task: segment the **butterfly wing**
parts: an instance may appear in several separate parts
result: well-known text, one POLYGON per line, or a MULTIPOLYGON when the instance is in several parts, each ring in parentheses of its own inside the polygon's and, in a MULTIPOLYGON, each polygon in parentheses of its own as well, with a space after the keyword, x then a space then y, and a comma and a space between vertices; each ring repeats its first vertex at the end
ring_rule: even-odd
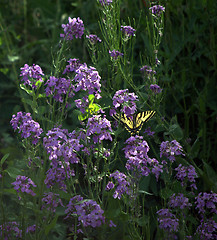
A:
POLYGON ((124 125, 125 129, 132 135, 138 134, 142 127, 144 122, 147 122, 150 118, 154 116, 155 112, 156 111, 144 111, 146 112, 141 112, 133 115, 133 119, 130 119, 132 118, 126 116, 126 114, 114 114, 113 116, 116 120, 120 122, 121 121, 124 125))
POLYGON ((121 121, 124 125, 125 129, 132 135, 133 134, 132 131, 134 127, 133 120, 129 117, 125 116, 127 115, 123 113, 121 114, 114 114, 113 117, 119 122, 121 121))
POLYGON ((150 118, 154 116, 155 112, 156 111, 143 111, 145 112, 141 112, 136 115, 135 116, 133 122, 134 120, 134 131, 137 135, 138 134, 142 127, 145 121, 146 123, 149 119, 150 121, 150 118))

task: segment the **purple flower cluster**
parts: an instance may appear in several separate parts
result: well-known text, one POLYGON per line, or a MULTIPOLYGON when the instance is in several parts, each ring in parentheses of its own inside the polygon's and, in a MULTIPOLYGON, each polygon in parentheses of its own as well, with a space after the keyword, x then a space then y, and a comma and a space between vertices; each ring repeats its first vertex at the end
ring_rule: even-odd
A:
POLYGON ((152 79, 156 73, 156 71, 151 68, 153 67, 146 65, 144 65, 144 66, 140 68, 140 70, 144 75, 146 77, 149 79, 152 79))
POLYGON ((135 32, 137 31, 130 26, 121 26, 121 30, 127 37, 131 36, 135 36, 135 32))
POLYGON ((110 51, 109 49, 109 53, 111 57, 115 60, 117 60, 117 59, 120 55, 122 57, 124 54, 116 50, 115 50, 110 51))
POLYGON ((103 224, 105 223, 105 218, 103 215, 104 211, 101 208, 96 202, 97 201, 89 200, 85 200, 79 195, 76 196, 70 199, 70 201, 65 212, 67 214, 66 218, 72 217, 70 216, 73 215, 77 215, 79 223, 83 225, 83 227, 87 227, 90 226, 94 228, 99 227, 103 224))
POLYGON ((181 193, 180 192, 177 196, 174 194, 170 197, 169 206, 173 208, 178 208, 182 209, 187 208, 193 206, 191 205, 193 204, 189 203, 189 199, 187 197, 183 197, 185 196, 181 193))
POLYGON ((217 194, 212 192, 210 192, 212 193, 200 192, 196 198, 195 196, 196 202, 195 200, 196 208, 197 208, 199 213, 202 214, 204 214, 208 212, 209 217, 211 213, 217 214, 217 208, 216 210, 217 202, 217 194))
POLYGON ((73 133, 69 133, 66 129, 55 128, 49 131, 44 138, 43 141, 44 148, 46 149, 48 154, 51 161, 51 168, 47 171, 46 175, 45 184, 50 187, 58 183, 59 187, 64 191, 66 191, 66 186, 64 182, 67 176, 69 178, 75 175, 73 170, 69 164, 75 164, 79 162, 79 159, 76 152, 79 152, 83 145, 80 144, 79 141, 73 133))
POLYGON ((56 167, 58 162, 59 161, 63 158, 65 163, 66 162, 70 162, 72 164, 78 163, 79 162, 79 158, 77 156, 76 152, 80 151, 80 149, 84 146, 79 143, 79 139, 77 139, 73 133, 69 133, 67 129, 54 128, 54 129, 48 131, 45 138, 44 136, 43 143, 44 147, 49 155, 49 159, 52 160, 52 164, 55 168, 56 167))
POLYGON ((5 224, 0 225, 0 238, 3 239, 2 233, 4 232, 4 240, 18 239, 21 239, 22 235, 22 230, 19 229, 19 224, 18 226, 17 222, 8 222, 5 224))
POLYGON ((91 35, 86 35, 86 38, 89 39, 92 44, 96 44, 97 42, 101 42, 102 41, 97 35, 89 34, 91 35))
POLYGON ((37 144, 41 134, 44 131, 40 127, 39 123, 34 121, 31 116, 31 113, 19 112, 18 111, 17 115, 13 115, 12 118, 12 120, 10 122, 14 130, 15 130, 19 129, 19 133, 21 133, 21 137, 23 138, 27 138, 31 137, 32 141, 33 144, 37 144))
POLYGON ((158 216, 159 228, 160 228, 168 232, 177 232, 178 230, 179 225, 179 221, 175 216, 175 215, 171 213, 169 209, 160 209, 157 213, 159 217, 158 216))
POLYGON ((83 64, 81 64, 79 59, 73 58, 74 59, 69 59, 69 61, 66 61, 70 64, 68 65, 66 65, 66 67, 63 72, 63 74, 73 72, 74 72, 83 64))
POLYGON ((92 115, 94 116, 88 119, 87 128, 87 136, 92 136, 93 142, 96 143, 101 143, 102 140, 108 140, 112 141, 111 132, 112 132, 111 125, 110 121, 106 119, 106 116, 101 117, 101 115, 92 115))
POLYGON ((156 84, 152 84, 150 85, 150 89, 153 93, 157 94, 163 91, 161 90, 163 89, 159 88, 161 87, 156 84))
POLYGON ((149 136, 154 136, 155 132, 150 130, 152 129, 149 127, 145 129, 144 133, 148 135, 149 136))
POLYGON ((76 74, 74 80, 76 83, 75 88, 75 92, 77 92, 81 90, 88 91, 88 94, 94 94, 96 98, 97 99, 101 98, 100 94, 101 90, 101 86, 100 81, 101 77, 99 75, 98 71, 93 67, 87 67, 87 65, 86 64, 82 64, 76 71, 76 74))
POLYGON ((68 98, 72 98, 74 95, 74 87, 72 84, 72 80, 64 78, 55 78, 54 76, 50 76, 50 77, 45 84, 47 86, 45 90, 46 96, 48 96, 52 95, 55 100, 62 103, 64 99, 64 97, 68 96, 68 98))
POLYGON ((33 196, 37 195, 32 191, 31 187, 36 187, 36 186, 33 181, 29 178, 25 176, 18 175, 15 182, 12 183, 13 186, 14 184, 14 188, 17 192, 18 193, 20 192, 24 193, 24 192, 33 196))
POLYGON ((195 182, 196 182, 195 179, 196 178, 198 177, 194 167, 192 165, 188 166, 182 166, 182 164, 178 164, 180 165, 176 168, 174 169, 177 171, 176 178, 180 181, 182 186, 186 186, 186 185, 188 181, 192 184, 189 186, 193 189, 197 189, 195 182))
POLYGON ((108 5, 113 2, 111 1, 113 0, 99 0, 99 2, 100 2, 102 6, 107 5, 108 5))
POLYGON ((110 110, 110 115, 112 115, 116 113, 116 109, 124 113, 128 116, 129 116, 133 115, 136 111, 136 105, 135 101, 138 101, 138 96, 133 93, 129 93, 129 90, 127 89, 123 89, 125 90, 118 90, 115 94, 112 100, 113 100, 113 106, 115 107, 110 110))
POLYGON ((213 240, 217 239, 217 224, 213 219, 209 219, 205 221, 203 220, 201 220, 201 224, 198 227, 196 231, 196 233, 200 238, 202 240, 213 240))
POLYGON ((60 37, 65 38, 67 40, 71 40, 75 38, 81 38, 84 33, 84 26, 83 22, 79 17, 77 18, 73 18, 73 19, 69 17, 68 20, 69 21, 68 24, 62 24, 62 28, 64 29, 64 34, 60 34, 60 37))
POLYGON ((180 155, 185 155, 182 152, 183 150, 181 145, 175 140, 174 140, 170 142, 168 141, 162 142, 160 148, 160 156, 162 159, 162 156, 166 156, 171 162, 174 162, 175 160, 175 156, 180 155))
MULTIPOLYGON (((115 192, 114 192, 113 196, 116 200, 116 198, 121 199, 122 196, 125 192, 127 195, 131 195, 130 185, 130 181, 126 175, 118 171, 114 172, 115 173, 110 174, 110 178, 114 177, 113 178, 117 181, 115 192)), ((107 192, 115 187, 114 183, 110 181, 107 185, 106 188, 107 192)))
POLYGON ((156 17, 160 17, 163 12, 165 11, 165 7, 164 7, 160 5, 153 5, 155 6, 148 8, 151 10, 152 14, 156 16, 156 17))
POLYGON ((22 80, 24 83, 24 85, 28 85, 35 89, 37 88, 36 82, 38 81, 43 82, 43 80, 41 76, 45 75, 44 74, 40 66, 38 65, 32 64, 34 65, 30 66, 27 64, 26 63, 22 69, 21 67, 21 72, 20 76, 22 76, 22 80))
POLYGON ((147 143, 143 138, 142 136, 139 136, 135 135, 137 136, 132 136, 124 143, 128 144, 123 148, 125 155, 126 158, 128 159, 126 165, 127 170, 132 171, 137 175, 148 176, 150 173, 152 168, 153 168, 152 173, 154 173, 157 179, 158 179, 160 172, 163 172, 162 167, 156 159, 152 159, 148 157, 148 155, 149 147, 147 143))
POLYGON ((49 211, 55 213, 58 206, 59 205, 63 206, 62 200, 59 198, 59 194, 55 194, 51 192, 47 192, 49 193, 44 193, 44 198, 42 198, 43 206, 42 204, 42 209, 46 208, 49 211))

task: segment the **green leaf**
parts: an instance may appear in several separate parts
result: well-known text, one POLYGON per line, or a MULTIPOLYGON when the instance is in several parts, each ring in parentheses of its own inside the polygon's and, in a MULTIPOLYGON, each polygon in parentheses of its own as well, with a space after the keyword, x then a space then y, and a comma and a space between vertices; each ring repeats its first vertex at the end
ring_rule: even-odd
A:
POLYGON ((19 60, 19 56, 14 56, 8 55, 8 59, 10 62, 14 62, 18 60, 19 60))
POLYGON ((25 91, 26 91, 26 93, 32 96, 33 90, 31 90, 27 89, 25 85, 24 84, 20 84, 20 88, 25 91))
POLYGON ((12 167, 9 167, 5 170, 3 171, 9 174, 8 175, 12 178, 16 179, 17 176, 21 174, 21 173, 20 169, 12 167))
POLYGON ((0 162, 2 166, 3 164, 7 158, 8 158, 10 154, 9 153, 5 154, 2 158, 0 162))
POLYGON ((50 224, 45 227, 45 235, 47 236, 51 229, 53 229, 55 227, 58 217, 58 216, 57 214, 53 220, 52 220, 50 224))
POLYGON ((183 138, 183 132, 181 128, 178 123, 174 123, 176 124, 170 125, 169 129, 169 133, 171 136, 172 134, 174 138, 179 141, 180 140, 183 138))

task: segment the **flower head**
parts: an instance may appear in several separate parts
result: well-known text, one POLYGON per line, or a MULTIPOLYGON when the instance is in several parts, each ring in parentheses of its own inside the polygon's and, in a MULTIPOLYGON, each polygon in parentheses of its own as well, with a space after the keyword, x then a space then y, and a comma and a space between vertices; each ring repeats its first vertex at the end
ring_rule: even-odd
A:
POLYGON ((98 72, 94 67, 87 67, 87 65, 86 64, 82 64, 76 71, 76 74, 74 79, 75 83, 75 92, 81 91, 79 90, 87 91, 89 95, 92 94, 94 94, 96 98, 97 99, 101 98, 101 94, 100 96, 101 90, 101 86, 100 82, 101 78, 98 72))
MULTIPOLYGON (((117 182, 115 191, 113 195, 114 198, 117 199, 115 198, 121 199, 122 196, 125 192, 127 195, 131 195, 130 186, 130 182, 126 175, 118 171, 114 172, 115 173, 110 174, 110 178, 112 178, 113 177, 117 182)), ((115 187, 114 186, 112 183, 112 182, 109 182, 109 184, 107 184, 107 191, 115 187)))
POLYGON ((129 116, 133 115, 136 111, 136 105, 135 101, 138 101, 138 96, 133 93, 129 93, 129 90, 127 89, 123 89, 125 90, 118 90, 115 94, 112 100, 113 100, 113 103, 114 109, 111 109, 110 113, 112 116, 115 112, 116 114, 116 110, 120 110, 119 111, 124 113, 128 116, 129 116))
POLYGON ((135 36, 135 32, 137 31, 130 26, 121 26, 121 30, 127 37, 134 36, 135 36))
POLYGON ((178 208, 182 209, 187 208, 193 205, 190 202, 189 204, 189 199, 187 197, 183 197, 185 196, 181 193, 180 192, 177 196, 174 194, 170 197, 169 206, 173 208, 178 208))
POLYGON ((112 0, 99 0, 99 2, 100 2, 102 6, 111 4, 112 2, 112 0))
POLYGON ((118 57, 121 56, 121 58, 124 54, 118 51, 114 50, 110 51, 109 49, 109 53, 111 57, 115 60, 117 60, 118 57))
POLYGON ((104 211, 101 209, 100 205, 97 204, 96 201, 90 200, 85 200, 85 201, 82 199, 84 198, 79 195, 75 196, 76 197, 71 198, 66 210, 67 215, 66 218, 69 218, 72 214, 78 216, 78 221, 84 226, 82 227, 86 227, 90 226, 94 228, 99 227, 103 224, 105 223, 105 218, 103 215, 104 211))
POLYGON ((96 44, 97 42, 101 42, 102 41, 97 35, 89 34, 91 35, 86 35, 86 38, 88 38, 92 44, 96 44))
POLYGON ((19 112, 18 111, 17 115, 13 115, 12 118, 12 120, 10 122, 14 130, 19 130, 19 133, 21 133, 21 137, 24 138, 31 138, 33 144, 36 144, 40 138, 40 136, 43 131, 40 127, 39 123, 34 121, 31 116, 31 113, 19 112))
POLYGON ((74 92, 74 87, 72 84, 72 80, 64 78, 57 78, 53 76, 50 76, 50 77, 45 84, 47 86, 45 90, 46 96, 54 95, 53 96, 53 97, 57 102, 61 102, 62 103, 65 97, 71 98, 75 95, 74 92))
POLYGON ((32 191, 31 187, 36 187, 36 186, 33 181, 29 178, 25 176, 18 175, 15 182, 12 183, 13 186, 14 184, 14 188, 17 192, 18 193, 23 192, 24 194, 24 192, 33 196, 37 195, 32 191))
POLYGON ((38 65, 32 64, 34 65, 30 66, 27 64, 26 63, 22 69, 21 67, 21 72, 20 76, 22 76, 22 80, 24 83, 24 85, 28 85, 31 86, 36 89, 37 87, 36 82, 37 84, 37 81, 43 82, 42 76, 44 75, 44 74, 40 66, 38 65))
POLYGON ((100 143, 103 139, 112 141, 111 132, 112 132, 111 125, 110 121, 106 119, 106 116, 101 117, 101 115, 92 115, 94 116, 88 119, 87 128, 87 136, 92 136, 94 143, 100 143))
POLYGON ((169 209, 160 209, 157 213, 159 217, 158 216, 159 228, 160 228, 168 232, 177 232, 178 230, 179 225, 179 221, 175 216, 175 215, 171 213, 169 209))
POLYGON ((196 199, 195 204, 196 204, 196 208, 200 214, 205 214, 206 212, 209 217, 211 213, 217 214, 217 194, 212 192, 210 193, 202 192, 198 194, 198 196, 194 199, 196 199))
POLYGON ((165 11, 165 7, 164 7, 160 5, 155 5, 149 8, 154 16, 159 17, 160 17, 163 12, 165 11))
POLYGON ((71 40, 75 38, 81 38, 84 33, 84 26, 83 22, 79 17, 77 18, 73 18, 73 19, 69 17, 68 20, 69 21, 68 24, 62 24, 62 28, 64 29, 64 34, 60 34, 60 37, 65 38, 67 40, 71 40))
POLYGON ((124 143, 128 144, 123 148, 124 150, 125 156, 127 160, 126 166, 127 170, 133 171, 136 175, 143 176, 148 176, 152 170, 155 175, 158 179, 160 172, 162 172, 162 167, 156 159, 152 159, 148 157, 148 153, 149 149, 148 143, 144 140, 142 136, 139 136, 135 135, 137 136, 132 136, 124 143))
POLYGON ((58 206, 59 205, 63 206, 63 204, 60 198, 59 199, 59 194, 55 194, 51 192, 47 193, 44 193, 44 198, 42 198, 42 203, 43 201, 42 208, 42 209, 46 208, 49 211, 54 213, 55 211, 56 213, 56 209, 58 206))
POLYGON ((73 72, 74 72, 83 64, 81 64, 79 59, 73 58, 74 59, 69 59, 68 63, 70 64, 68 65, 66 65, 66 67, 63 72, 63 74, 73 72))
POLYGON ((200 238, 201 239, 208 240, 212 240, 217 239, 217 224, 213 219, 209 219, 205 221, 203 220, 201 220, 201 224, 198 227, 196 231, 196 233, 200 238))
POLYGON ((175 156, 180 155, 185 155, 182 152, 183 150, 181 145, 175 140, 174 140, 170 142, 168 141, 162 142, 160 148, 160 157, 165 156, 172 162, 176 161, 175 160, 175 156))
POLYGON ((178 164, 180 165, 176 168, 175 169, 177 172, 176 177, 180 182, 181 180, 181 185, 184 186, 189 182, 191 183, 190 187, 196 189, 197 189, 196 185, 195 184, 196 180, 194 179, 198 177, 194 167, 192 165, 188 166, 182 166, 182 164, 178 164))
POLYGON ((159 88, 161 87, 156 84, 152 84, 150 85, 150 89, 153 93, 157 94, 163 91, 161 90, 163 89, 159 88))

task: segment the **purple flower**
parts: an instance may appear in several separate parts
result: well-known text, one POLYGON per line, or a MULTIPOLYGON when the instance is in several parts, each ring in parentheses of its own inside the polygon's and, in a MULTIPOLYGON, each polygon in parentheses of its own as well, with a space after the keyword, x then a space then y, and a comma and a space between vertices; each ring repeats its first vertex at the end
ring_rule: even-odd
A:
POLYGON ((175 156, 180 155, 185 155, 182 152, 183 150, 181 145, 175 140, 174 140, 170 142, 168 141, 162 142, 160 148, 160 156, 162 159, 162 156, 166 156, 171 162, 174 162, 175 160, 175 156))
POLYGON ((148 135, 149 136, 154 136, 155 132, 150 130, 152 129, 149 127, 145 129, 144 133, 148 135))
POLYGON ((97 42, 101 42, 102 40, 96 35, 89 34, 91 35, 86 35, 86 38, 88 38, 92 44, 96 44, 97 42))
POLYGON ((166 11, 165 10, 165 7, 164 7, 160 5, 155 5, 149 8, 151 10, 152 14, 156 16, 157 17, 161 16, 162 12, 166 11))
POLYGON ((21 239, 22 237, 22 230, 19 229, 19 225, 15 221, 13 222, 8 222, 1 225, 0 226, 0 235, 1 239, 3 237, 2 234, 4 231, 4 240, 18 239, 21 239))
POLYGON ((176 177, 180 182, 181 180, 181 185, 184 186, 186 185, 188 181, 192 184, 189 186, 193 189, 197 189, 197 188, 195 184, 195 178, 197 178, 198 177, 194 167, 192 165, 185 167, 187 166, 182 166, 182 164, 178 164, 180 165, 176 168, 175 169, 177 172, 176 177))
POLYGON ((154 168, 152 172, 155 174, 156 178, 158 178, 160 173, 161 171, 162 173, 162 167, 156 159, 152 159, 148 157, 148 155, 149 147, 147 143, 143 138, 142 136, 139 136, 135 135, 137 136, 132 136, 124 143, 128 144, 123 149, 125 154, 125 158, 128 159, 126 165, 127 170, 132 171, 137 175, 141 176, 148 176, 150 173, 152 168, 154 168))
POLYGON ((59 161, 61 157, 62 158, 64 159, 64 162, 69 162, 72 164, 78 163, 79 159, 76 152, 79 152, 83 145, 79 143, 79 138, 78 140, 74 134, 75 133, 69 133, 67 129, 54 128, 54 129, 48 131, 45 138, 44 136, 43 143, 44 147, 49 155, 49 159, 52 160, 52 166, 56 167, 57 162, 55 161, 59 161))
POLYGON ((159 88, 161 87, 156 84, 151 84, 150 86, 150 90, 151 89, 153 93, 157 94, 163 91, 161 90, 163 89, 159 88))
MULTIPOLYGON (((69 163, 64 163, 65 167, 64 167, 62 162, 60 161, 51 166, 51 167, 46 173, 46 177, 44 181, 45 185, 46 183, 47 188, 51 188, 55 185, 57 185, 59 189, 65 192, 67 192, 67 187, 65 183, 66 178, 70 179, 71 177, 75 176, 74 170, 70 167, 69 163), (55 164, 55 168, 54 166, 55 164)), ((54 162, 53 160, 52 164, 54 162)))
POLYGON ((24 138, 31 138, 33 144, 37 144, 41 134, 44 131, 40 127, 39 123, 32 120, 31 113, 19 112, 18 111, 17 115, 13 115, 12 118, 12 120, 10 122, 14 130, 15 130, 19 129, 19 133, 21 133, 21 137, 24 138))
POLYGON ((158 216, 159 228, 160 228, 168 232, 177 232, 178 230, 179 225, 179 221, 175 216, 175 215, 171 213, 169 209, 160 209, 157 213, 159 217, 158 216))
POLYGON ((65 97, 71 98, 75 95, 74 92, 74 87, 72 84, 72 80, 64 78, 55 78, 54 76, 50 76, 50 77, 45 84, 47 86, 45 90, 46 96, 47 96, 53 95, 53 98, 58 102, 63 102, 65 97))
POLYGON ((108 5, 113 2, 111 1, 113 0, 99 0, 99 2, 100 2, 102 6, 107 5, 108 5))
POLYGON ((99 227, 103 224, 105 223, 105 218, 103 215, 104 211, 101 208, 96 202, 97 201, 89 200, 84 200, 82 199, 84 198, 79 195, 76 196, 70 199, 70 201, 65 212, 67 213, 67 218, 71 217, 71 215, 77 215, 78 217, 78 221, 84 226, 82 227, 86 227, 90 226, 94 228, 99 227))
POLYGON ((155 76, 153 75, 156 75, 156 71, 151 68, 153 67, 146 65, 144 65, 144 66, 140 68, 140 70, 144 75, 146 77, 149 79, 151 79, 155 76))
POLYGON ((15 182, 12 183, 13 186, 14 184, 14 188, 17 192, 18 193, 22 192, 23 194, 24 192, 33 196, 37 195, 32 191, 31 187, 36 187, 36 186, 33 181, 29 178, 25 176, 18 175, 15 182))
POLYGON ((44 193, 44 198, 42 198, 42 203, 43 201, 42 208, 42 209, 46 208, 49 211, 55 213, 58 206, 59 205, 63 206, 63 204, 60 198, 59 199, 59 194, 55 194, 51 192, 47 193, 44 193))
POLYGON ((110 115, 114 115, 112 114, 116 113, 116 109, 121 112, 125 113, 128 117, 129 116, 133 115, 136 111, 136 105, 135 101, 138 101, 138 96, 133 93, 129 93, 129 90, 127 89, 123 89, 125 90, 118 90, 115 94, 112 100, 113 100, 113 106, 115 107, 110 110, 110 115))
POLYGON ((62 28, 64 29, 64 34, 60 34, 60 37, 65 38, 67 40, 71 40, 75 38, 81 38, 84 33, 84 25, 82 20, 78 17, 79 18, 75 18, 71 19, 70 16, 68 19, 69 23, 67 24, 62 24, 62 28))
POLYGON ((181 193, 180 192, 177 196, 174 194, 170 197, 169 206, 173 208, 178 208, 182 209, 187 208, 193 205, 190 202, 189 204, 189 199, 187 197, 183 197, 185 196, 181 193))
POLYGON ((210 193, 203 192, 199 193, 197 197, 195 197, 196 201, 195 200, 196 208, 200 214, 205 214, 207 212, 210 216, 210 213, 214 213, 217 214, 217 208, 216 210, 217 200, 217 194, 212 192, 210 193))
POLYGON ((22 80, 24 83, 24 85, 28 85, 36 89, 37 87, 36 82, 37 84, 37 81, 43 82, 43 80, 41 76, 45 75, 44 74, 40 66, 38 65, 32 64, 34 65, 30 66, 27 64, 26 63, 22 69, 21 67, 21 72, 20 76, 22 76, 22 80))
POLYGON ((217 224, 213 219, 209 219, 205 221, 203 220, 201 220, 201 224, 198 227, 196 231, 196 234, 194 234, 199 236, 201 240, 203 239, 204 240, 212 240, 217 239, 217 224))
POLYGON ((118 60, 116 59, 120 56, 123 56, 124 54, 118 51, 114 50, 110 51, 109 49, 109 53, 111 57, 115 60, 118 60))
POLYGON ((26 233, 35 233, 36 229, 36 225, 35 224, 31 226, 28 226, 26 229, 26 233))
POLYGON ((79 59, 73 58, 74 59, 69 59, 68 63, 70 64, 68 65, 66 65, 66 67, 63 72, 63 74, 73 72, 74 72, 83 64, 81 64, 79 59))
POLYGON ((88 119, 87 128, 87 136, 92 136, 93 142, 96 143, 101 143, 102 140, 108 140, 112 141, 111 132, 112 132, 111 125, 110 121, 106 119, 106 116, 101 117, 101 115, 92 115, 94 116, 88 119))
POLYGON ((135 32, 137 31, 130 26, 121 26, 121 30, 127 37, 131 36, 135 36, 135 32))
POLYGON ((114 186, 115 186, 113 182, 110 181, 110 183, 109 181, 106 187, 106 191, 108 191, 114 188, 114 186))
POLYGON ((46 176, 45 183, 47 187, 51 187, 57 183, 62 190, 66 192, 66 185, 64 182, 67 176, 69 178, 75 175, 74 171, 70 165, 77 164, 80 160, 77 155, 77 153, 84 146, 80 144, 79 140, 74 133, 70 133, 65 129, 55 128, 47 132, 46 136, 43 140, 43 144, 48 154, 51 161, 51 168, 47 171, 46 176))
POLYGON ((93 67, 87 67, 87 65, 86 64, 82 64, 76 71, 76 74, 74 80, 76 84, 75 85, 75 92, 77 92, 81 90, 88 91, 88 94, 94 94, 97 100, 98 99, 102 97, 100 95, 101 91, 101 86, 100 82, 101 78, 99 75, 98 71, 93 67))
POLYGON ((122 196, 125 192, 127 195, 131 195, 130 184, 130 182, 126 175, 118 171, 117 171, 112 174, 110 174, 110 178, 113 177, 117 182, 115 191, 113 195, 114 198, 117 199, 115 198, 121 199, 122 196))

